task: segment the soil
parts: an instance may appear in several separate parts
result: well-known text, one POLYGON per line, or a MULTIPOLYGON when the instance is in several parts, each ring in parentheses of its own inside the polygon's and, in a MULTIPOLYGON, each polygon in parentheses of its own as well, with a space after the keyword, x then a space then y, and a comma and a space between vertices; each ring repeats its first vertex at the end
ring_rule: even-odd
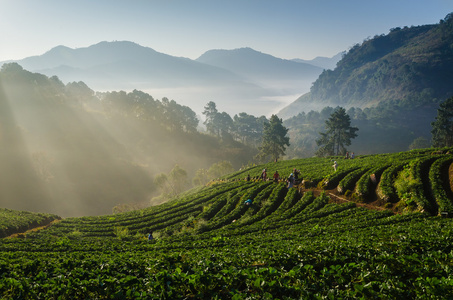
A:
POLYGON ((62 221, 57 219, 58 220, 54 220, 49 223, 45 225, 33 228, 30 229, 25 232, 19 233, 15 233, 11 235, 6 237, 7 238, 25 238, 27 234, 33 232, 41 230, 49 227, 56 223, 62 221))
POLYGON ((449 176, 449 180, 450 188, 452 191, 453 193, 453 164, 451 164, 449 168, 449 173, 448 171, 449 176))
POLYGON ((385 208, 386 202, 379 198, 376 192, 372 194, 372 196, 365 202, 358 202, 351 198, 340 194, 337 189, 325 190, 313 188, 308 189, 304 189, 299 187, 300 192, 307 191, 312 191, 315 197, 319 196, 324 191, 329 197, 331 203, 337 203, 354 202, 357 206, 375 210, 390 210, 395 213, 399 213, 395 207, 397 203, 389 203, 385 208), (389 208, 389 204, 391 205, 389 208))

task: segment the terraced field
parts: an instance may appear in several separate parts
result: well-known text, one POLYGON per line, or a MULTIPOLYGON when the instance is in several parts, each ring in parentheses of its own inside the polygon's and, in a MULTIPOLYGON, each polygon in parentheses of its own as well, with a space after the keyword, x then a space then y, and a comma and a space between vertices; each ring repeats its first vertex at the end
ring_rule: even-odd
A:
POLYGON ((405 299, 422 298, 444 299, 453 297, 453 241, 452 226, 453 200, 449 177, 450 166, 453 161, 452 149, 428 149, 393 154, 366 156, 346 160, 338 157, 294 160, 255 166, 229 175, 202 188, 194 189, 165 204, 137 211, 113 215, 64 219, 43 230, 28 233, 21 238, 5 238, 0 240, 0 294, 5 298, 34 299, 312 299, 365 298, 405 299), (295 168, 299 169, 303 180, 294 188, 288 189, 286 183, 256 180, 244 181, 245 176, 258 177, 264 167, 271 176, 276 170, 285 177, 295 168), (340 165, 337 171, 332 169, 333 159, 340 165), (149 242, 147 235, 152 232, 155 239, 149 242), (251 206, 243 203, 248 199, 253 200, 251 206))

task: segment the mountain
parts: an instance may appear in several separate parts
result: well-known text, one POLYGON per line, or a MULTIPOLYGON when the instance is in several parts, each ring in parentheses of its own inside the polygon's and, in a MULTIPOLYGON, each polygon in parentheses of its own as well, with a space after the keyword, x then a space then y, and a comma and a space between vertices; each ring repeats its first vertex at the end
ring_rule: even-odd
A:
POLYGON ((105 88, 123 89, 140 88, 146 81, 153 85, 168 86, 194 85, 206 82, 212 84, 222 82, 236 82, 242 80, 238 76, 226 70, 204 64, 201 64, 189 59, 167 55, 131 42, 123 41, 119 42, 102 42, 86 48, 73 49, 63 46, 56 47, 42 55, 26 58, 17 62, 27 70, 41 73, 49 76, 57 74, 62 81, 83 81, 93 88, 101 90, 105 88), (109 83, 105 84, 108 78, 109 83))
POLYGON ((309 93, 303 95, 290 105, 279 112, 279 116, 286 117, 294 115, 300 112, 327 106, 359 107, 364 108, 373 107, 381 103, 385 105, 393 104, 410 109, 415 107, 426 106, 432 109, 437 107, 438 103, 453 95, 453 37, 453 17, 451 13, 438 24, 397 28, 390 29, 389 34, 376 36, 352 47, 348 52, 338 63, 334 70, 325 70, 313 84, 309 93))
POLYGON ((277 81, 286 79, 309 80, 313 80, 318 77, 322 70, 321 68, 307 63, 300 63, 289 60, 282 59, 256 51, 250 48, 241 48, 232 50, 211 50, 206 52, 196 60, 196 61, 229 70, 253 80, 268 80, 277 81))
POLYGON ((30 57, 17 61, 24 69, 50 76, 56 75, 64 82, 82 81, 95 91, 122 90, 131 91, 135 89, 144 91, 156 98, 166 97, 193 108, 197 113, 201 113, 205 104, 210 101, 216 102, 219 108, 231 114, 246 112, 258 115, 267 115, 279 109, 297 96, 308 91, 311 84, 321 73, 323 69, 307 64, 302 64, 277 58, 249 49, 209 51, 196 60, 186 58, 170 56, 128 41, 116 41, 114 42, 103 42, 84 48, 73 49, 63 46, 58 46, 41 55, 30 57))
POLYGON ((319 56, 311 60, 295 59, 291 60, 297 62, 301 63, 305 63, 319 67, 325 69, 331 69, 333 70, 338 62, 342 57, 345 53, 346 52, 341 52, 330 58, 328 57, 319 57, 319 56))

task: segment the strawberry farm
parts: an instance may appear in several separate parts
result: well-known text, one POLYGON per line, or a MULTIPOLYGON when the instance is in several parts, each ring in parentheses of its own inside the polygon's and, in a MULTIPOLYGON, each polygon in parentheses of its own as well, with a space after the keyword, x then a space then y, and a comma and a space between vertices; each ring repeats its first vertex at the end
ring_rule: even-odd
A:
POLYGON ((6 299, 356 299, 444 299, 453 298, 453 218, 452 174, 453 148, 435 148, 389 154, 358 156, 352 160, 338 157, 300 159, 277 162, 245 168, 201 187, 190 190, 166 203, 137 211, 108 215, 60 219, 58 216, 6 210, 0 212, 3 237, 0 241, 0 295, 6 299), (277 170, 284 179, 296 168, 300 171, 300 179, 293 188, 288 188, 286 181, 265 181, 257 179, 265 167, 269 176, 277 170), (40 225, 47 225, 40 230, 26 231, 40 225), (336 171, 331 167, 335 160, 339 163, 336 171), (249 181, 243 180, 248 174, 253 178, 249 181), (253 200, 250 205, 243 204, 248 199, 253 200), (150 232, 155 239, 147 240, 150 232))

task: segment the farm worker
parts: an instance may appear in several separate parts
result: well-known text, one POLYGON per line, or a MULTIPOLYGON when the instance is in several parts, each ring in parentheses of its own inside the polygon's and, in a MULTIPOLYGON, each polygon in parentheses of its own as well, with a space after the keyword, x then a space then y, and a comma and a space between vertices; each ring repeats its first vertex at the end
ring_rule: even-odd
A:
POLYGON ((148 236, 148 240, 151 241, 153 240, 153 236, 152 233, 149 233, 148 236))
POLYGON ((263 169, 262 173, 261 174, 261 179, 265 181, 267 177, 266 169, 263 169))
POLYGON ((273 178, 274 182, 278 182, 279 178, 279 174, 277 170, 273 175, 273 178))
POLYGON ((337 161, 334 161, 333 167, 335 171, 337 171, 337 167, 338 167, 337 161))
POLYGON ((252 200, 250 199, 247 200, 243 203, 246 205, 251 205, 252 204, 252 200))
POLYGON ((288 189, 293 187, 295 182, 294 174, 292 173, 291 173, 287 180, 288 184, 288 189))
POLYGON ((354 152, 352 152, 350 157, 352 158, 350 159, 354 159, 355 155, 354 156, 354 152))
POLYGON ((247 181, 251 181, 249 180, 251 179, 249 174, 248 174, 245 180, 247 181))
POLYGON ((298 179, 298 177, 300 173, 300 171, 295 168, 294 167, 293 172, 295 181, 299 180, 298 179))

